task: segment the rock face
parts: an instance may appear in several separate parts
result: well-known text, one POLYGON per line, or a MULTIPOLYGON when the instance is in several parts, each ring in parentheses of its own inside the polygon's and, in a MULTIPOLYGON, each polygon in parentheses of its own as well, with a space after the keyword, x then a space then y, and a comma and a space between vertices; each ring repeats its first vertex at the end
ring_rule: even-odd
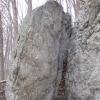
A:
POLYGON ((71 38, 70 39, 70 46, 68 54, 69 54, 68 59, 68 68, 66 78, 66 87, 67 89, 66 94, 68 98, 68 100, 100 100, 100 0, 82 0, 81 3, 81 8, 80 15, 78 19, 78 23, 75 28, 74 32, 71 38))
POLYGON ((10 98, 7 97, 8 100, 53 100, 53 98, 58 87, 59 81, 60 81, 63 68, 63 60, 66 58, 65 55, 67 51, 67 48, 69 40, 68 38, 70 37, 72 29, 71 28, 71 19, 69 15, 64 13, 62 8, 57 2, 53 1, 48 1, 46 4, 40 7, 33 10, 32 16, 26 17, 21 28, 21 31, 19 36, 18 37, 16 50, 15 48, 14 53, 13 57, 14 57, 13 63, 11 69, 10 68, 11 73, 9 76, 9 80, 8 80, 10 92, 6 94, 8 94, 10 98))
POLYGON ((82 0, 80 1, 81 5, 81 9, 79 17, 76 24, 75 25, 74 31, 72 33, 71 22, 71 17, 67 14, 64 13, 62 8, 57 2, 53 1, 49 1, 44 5, 34 10, 33 11, 32 16, 26 17, 21 28, 21 31, 17 41, 17 46, 13 55, 14 59, 12 66, 10 70, 11 71, 11 75, 9 76, 9 80, 8 82, 10 87, 10 91, 7 98, 8 100, 100 100, 100 0, 82 0), (63 89, 65 87, 65 78, 64 76, 66 72, 66 88, 67 89, 62 92, 67 94, 62 98, 62 97, 54 97, 60 94, 59 90, 60 92, 59 83, 63 89), (63 67, 67 64, 67 68, 63 67))

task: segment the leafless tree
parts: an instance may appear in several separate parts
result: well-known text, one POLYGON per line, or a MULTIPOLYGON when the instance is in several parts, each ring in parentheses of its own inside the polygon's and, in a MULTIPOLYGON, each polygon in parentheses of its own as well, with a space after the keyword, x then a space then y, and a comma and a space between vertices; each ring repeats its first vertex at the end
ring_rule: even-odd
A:
POLYGON ((28 7, 27 12, 28 15, 30 16, 32 12, 32 0, 25 0, 26 3, 28 7))
POLYGON ((16 0, 11 0, 12 4, 13 16, 13 25, 15 37, 16 37, 16 36, 18 33, 18 12, 16 4, 16 0))
POLYGON ((1 12, 0 13, 0 65, 1 73, 0 71, 1 75, 0 73, 1 79, 2 80, 4 80, 4 62, 3 49, 3 29, 2 25, 1 12))
POLYGON ((3 32, 2 30, 3 36, 3 49, 4 53, 3 51, 4 55, 4 67, 5 71, 4 69, 5 75, 4 74, 5 78, 6 80, 6 76, 8 72, 9 65, 11 61, 12 46, 14 38, 13 37, 13 33, 12 35, 13 29, 12 27, 13 23, 12 25, 13 20, 12 22, 11 9, 11 0, 1 0, 0 3, 0 9, 2 13, 1 12, 2 18, 2 26, 3 30, 2 28, 3 32))
POLYGON ((80 0, 55 0, 58 1, 63 7, 62 2, 66 1, 65 2, 67 6, 66 7, 67 12, 71 13, 72 8, 74 8, 75 16, 76 17, 78 17, 80 8, 80 0))

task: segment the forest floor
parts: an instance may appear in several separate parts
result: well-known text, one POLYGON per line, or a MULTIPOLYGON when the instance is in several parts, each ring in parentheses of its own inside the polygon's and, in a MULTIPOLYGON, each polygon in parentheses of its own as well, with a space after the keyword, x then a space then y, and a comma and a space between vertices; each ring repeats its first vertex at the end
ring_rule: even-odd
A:
POLYGON ((65 81, 67 80, 65 80, 66 76, 67 66, 67 61, 66 60, 63 62, 63 66, 62 77, 60 81, 57 93, 59 93, 56 95, 58 96, 53 99, 56 100, 66 100, 66 97, 65 94, 66 96, 65 92, 66 88, 65 83, 66 85, 65 81))
POLYGON ((0 100, 6 100, 5 94, 5 90, 6 82, 4 79, 4 81, 0 81, 0 100))

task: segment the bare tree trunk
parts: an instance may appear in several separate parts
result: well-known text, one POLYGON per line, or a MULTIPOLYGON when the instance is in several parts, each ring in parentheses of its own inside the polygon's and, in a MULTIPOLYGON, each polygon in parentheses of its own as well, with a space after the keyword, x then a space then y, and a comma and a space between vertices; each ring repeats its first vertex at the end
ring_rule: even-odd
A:
POLYGON ((2 24, 1 15, 1 11, 0 14, 0 67, 1 73, 0 71, 1 80, 4 80, 4 75, 5 77, 4 72, 4 63, 3 50, 3 31, 2 24))
MULTIPOLYGON (((8 16, 7 17, 8 19, 6 29, 7 27, 7 36, 6 34, 7 37, 5 51, 4 57, 4 61, 5 75, 5 80, 7 78, 9 71, 9 66, 11 63, 11 59, 9 59, 9 55, 10 56, 12 52, 12 47, 14 39, 12 35, 12 24, 13 24, 12 20, 13 22, 10 10, 10 4, 11 0, 7 0, 9 1, 5 1, 7 2, 7 7, 6 5, 8 16), (11 52, 11 53, 10 53, 10 52, 11 52)), ((14 35, 15 37, 15 34, 14 35)))
POLYGON ((12 4, 13 16, 13 23, 15 38, 18 32, 18 12, 16 4, 16 0, 11 0, 12 4))
POLYGON ((32 0, 25 0, 27 4, 28 7, 27 14, 30 16, 32 12, 32 0))

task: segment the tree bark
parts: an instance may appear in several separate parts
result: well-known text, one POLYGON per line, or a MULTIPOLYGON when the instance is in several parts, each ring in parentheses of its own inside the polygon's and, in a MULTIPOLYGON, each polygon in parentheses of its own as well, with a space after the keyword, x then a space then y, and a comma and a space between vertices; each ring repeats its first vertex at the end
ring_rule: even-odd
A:
POLYGON ((1 11, 0 13, 0 67, 1 73, 0 71, 1 80, 4 80, 4 75, 5 77, 4 72, 4 62, 3 49, 3 30, 1 17, 1 11))
POLYGON ((12 4, 13 16, 13 23, 15 38, 18 32, 18 12, 16 4, 16 0, 12 0, 12 4))
POLYGON ((27 14, 30 16, 32 12, 32 0, 25 0, 28 7, 27 14))

